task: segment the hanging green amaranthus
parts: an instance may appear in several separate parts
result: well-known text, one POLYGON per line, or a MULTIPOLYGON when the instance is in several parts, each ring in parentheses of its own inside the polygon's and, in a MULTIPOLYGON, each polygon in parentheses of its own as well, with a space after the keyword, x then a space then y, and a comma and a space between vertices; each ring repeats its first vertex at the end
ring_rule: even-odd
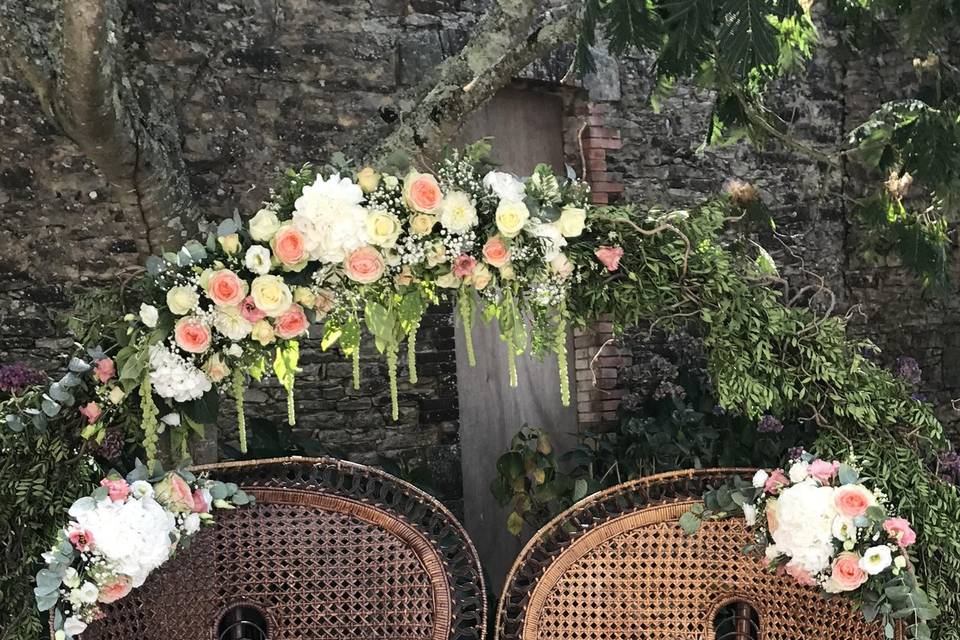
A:
POLYGON ((393 348, 386 351, 386 356, 388 368, 388 374, 391 402, 391 417, 396 422, 399 418, 397 373, 398 361, 398 348, 393 348))
POLYGON ((151 473, 156 464, 159 436, 158 409, 153 399, 152 388, 149 376, 145 376, 140 383, 139 390, 141 405, 142 420, 141 425, 144 432, 143 444, 147 459, 147 465, 151 473))
POLYGON ((416 364, 416 336, 419 325, 419 320, 407 336, 407 355, 408 377, 411 384, 416 384, 418 381, 418 376, 416 364))
POLYGON ((566 307, 565 302, 561 302, 560 305, 556 329, 554 349, 557 357, 558 369, 560 384, 561 401, 563 406, 566 407, 570 405, 570 388, 567 355, 566 316, 566 307))
POLYGON ((292 427, 296 421, 294 399, 294 388, 296 375, 299 371, 298 365, 299 355, 299 344, 295 341, 289 341, 283 346, 277 346, 273 368, 279 382, 287 392, 287 404, 288 422, 292 427))
POLYGON ((232 380, 232 393, 235 401, 238 425, 240 450, 243 454, 247 452, 247 437, 244 408, 244 387, 245 377, 243 372, 239 367, 234 369, 232 380))
POLYGON ((473 294, 469 289, 465 288, 458 294, 458 309, 463 325, 468 360, 469 366, 476 366, 476 361, 472 337, 473 315, 474 311, 473 294))

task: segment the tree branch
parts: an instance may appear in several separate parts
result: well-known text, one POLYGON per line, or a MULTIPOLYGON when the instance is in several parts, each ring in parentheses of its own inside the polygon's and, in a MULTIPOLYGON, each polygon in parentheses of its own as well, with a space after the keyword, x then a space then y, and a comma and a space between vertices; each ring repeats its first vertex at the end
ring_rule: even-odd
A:
MULTIPOLYGON (((59 21, 59 38, 48 46, 52 53, 44 58, 36 54, 37 44, 29 40, 32 34, 41 34, 42 28, 18 20, 0 25, 0 49, 14 64, 37 95, 43 109, 98 167, 109 181, 117 187, 125 210, 133 210, 146 231, 137 243, 141 253, 154 253, 164 246, 173 248, 196 230, 198 222, 180 149, 178 123, 173 110, 154 83, 145 78, 134 78, 126 65, 122 39, 123 0, 61 0, 47 16, 47 21, 59 21)), ((43 28, 54 32, 49 22, 43 28)), ((13 5, 22 4, 22 0, 12 0, 13 5)))
POLYGON ((573 41, 582 18, 582 3, 578 1, 566 6, 541 11, 539 0, 498 0, 481 20, 471 38, 460 53, 446 60, 432 79, 423 83, 399 101, 400 113, 393 132, 380 139, 366 156, 372 163, 382 159, 394 152, 418 150, 429 156, 440 150, 458 130, 467 114, 482 106, 501 88, 531 63, 541 58, 560 45, 573 41))

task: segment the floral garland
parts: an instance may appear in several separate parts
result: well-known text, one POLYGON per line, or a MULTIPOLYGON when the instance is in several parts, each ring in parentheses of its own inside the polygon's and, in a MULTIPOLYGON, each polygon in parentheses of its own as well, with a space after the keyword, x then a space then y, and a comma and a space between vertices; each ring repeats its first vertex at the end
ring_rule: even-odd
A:
MULTIPOLYGON (((102 441, 106 427, 131 413, 122 405, 134 391, 139 398, 148 467, 157 458, 158 434, 170 427, 175 454, 186 453, 187 434, 215 421, 220 391, 233 396, 237 409, 241 451, 247 451, 242 396, 249 377, 260 379, 271 368, 288 395, 288 421, 295 422, 293 391, 299 356, 298 342, 314 324, 323 322, 322 348, 338 345, 353 364, 353 384, 359 389, 359 352, 362 321, 387 361, 393 420, 399 419, 397 368, 404 340, 410 380, 416 382, 416 334, 427 306, 452 298, 465 329, 469 362, 476 364, 470 332, 478 309, 487 321, 496 319, 507 348, 511 384, 517 385, 515 357, 528 350, 535 355, 557 354, 564 406, 570 402, 566 352, 567 296, 579 274, 564 252, 568 238, 580 236, 586 224, 588 187, 571 176, 559 179, 547 165, 539 165, 526 180, 490 168, 489 145, 481 142, 446 155, 432 175, 412 169, 351 171, 342 163, 319 171, 310 166, 286 173, 286 182, 244 226, 238 216, 207 229, 207 242, 190 241, 178 252, 148 259, 140 307, 117 324, 115 345, 88 351, 92 364, 75 357, 70 374, 44 392, 20 400, 6 423, 16 431, 31 422, 37 428, 77 401, 74 392, 92 371, 95 398, 78 408, 88 424, 84 437, 102 441)), ((613 270, 618 259, 615 248, 599 248, 596 259, 613 270)))
POLYGON ((233 484, 198 477, 183 469, 166 473, 159 469, 149 478, 147 468, 138 462, 136 468, 124 478, 114 472, 103 478, 98 489, 92 495, 78 499, 69 510, 70 522, 59 533, 50 551, 42 555, 47 566, 36 575, 35 597, 40 611, 54 610, 53 621, 56 640, 67 640, 82 633, 89 623, 103 616, 100 605, 115 602, 143 584, 149 574, 169 560, 179 549, 184 548, 201 527, 213 523, 212 509, 230 509, 251 503, 253 499, 233 484))
POLYGON ((759 554, 770 572, 789 575, 802 585, 819 588, 827 597, 842 594, 852 599, 867 621, 883 619, 886 638, 894 638, 897 620, 907 623, 910 637, 923 640, 930 637, 928 622, 939 614, 918 583, 909 550, 917 536, 906 519, 892 515, 889 498, 877 489, 870 489, 856 465, 819 459, 803 451, 792 460, 787 470, 757 471, 749 485, 738 477, 733 479, 733 484, 709 491, 704 497, 704 502, 682 516, 680 524, 689 533, 695 533, 703 520, 724 518, 740 513, 755 535, 755 543, 747 546, 743 552, 759 554))

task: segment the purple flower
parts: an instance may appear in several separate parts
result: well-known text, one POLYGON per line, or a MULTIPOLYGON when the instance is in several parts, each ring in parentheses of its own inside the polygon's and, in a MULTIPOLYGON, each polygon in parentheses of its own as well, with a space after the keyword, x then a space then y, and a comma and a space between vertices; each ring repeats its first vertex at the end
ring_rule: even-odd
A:
POLYGON ((939 456, 939 467, 941 478, 946 481, 955 484, 960 485, 960 455, 956 452, 952 451, 944 453, 939 456))
POLYGON ((916 386, 921 383, 921 369, 916 359, 908 356, 901 356, 896 359, 895 368, 896 374, 909 384, 916 386))
POLYGON ((759 422, 757 428, 758 432, 763 433, 780 433, 783 429, 783 424, 775 417, 767 413, 759 422))
POLYGON ((12 394, 18 393, 31 386, 43 383, 46 379, 46 375, 42 372, 29 367, 21 362, 10 365, 0 366, 0 392, 12 394))

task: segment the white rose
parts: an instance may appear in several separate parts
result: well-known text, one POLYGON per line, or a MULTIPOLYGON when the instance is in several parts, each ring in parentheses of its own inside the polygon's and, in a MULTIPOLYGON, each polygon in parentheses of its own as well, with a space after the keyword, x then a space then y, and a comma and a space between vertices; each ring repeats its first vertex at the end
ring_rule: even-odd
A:
POLYGON ((516 237, 521 231, 529 219, 530 215, 528 209, 524 203, 518 200, 501 200, 497 208, 495 215, 496 226, 502 235, 508 238, 516 237))
POLYGON ((467 194, 461 191, 452 191, 444 198, 441 204, 441 213, 439 219, 441 225, 451 233, 462 234, 478 224, 477 210, 467 194))
POLYGON ((252 324, 244 318, 238 308, 234 307, 218 307, 214 316, 214 326, 219 333, 236 342, 246 338, 250 333, 252 329, 252 324))
POLYGON ((395 175, 386 174, 382 178, 384 184, 387 188, 392 190, 397 188, 399 185, 399 180, 395 175))
POLYGON ((143 480, 139 480, 134 482, 130 485, 131 493, 136 499, 152 498, 154 494, 153 486, 148 482, 143 480))
POLYGON ((256 241, 261 242, 268 242, 273 236, 279 228, 280 222, 275 212, 268 209, 261 209, 249 222, 249 229, 251 237, 256 241))
POLYGON ((100 591, 94 583, 87 581, 78 588, 78 599, 82 602, 88 604, 92 604, 96 602, 100 591))
POLYGON ((768 478, 769 478, 769 474, 765 470, 761 469, 754 474, 752 482, 752 486, 755 488, 763 488, 768 478))
POLYGON ((747 525, 751 527, 755 526, 756 522, 757 513, 757 509, 752 505, 748 504, 743 504, 742 508, 747 525))
POLYGON ((265 275, 270 271, 271 265, 271 255, 270 250, 261 245, 253 245, 247 249, 244 259, 244 263, 248 270, 259 275, 265 275))
POLYGON ((804 461, 798 461, 791 466, 789 470, 789 477, 792 483, 798 483, 804 481, 808 476, 808 470, 809 464, 804 461))
POLYGON ((530 230, 530 233, 539 239, 543 248, 545 261, 550 262, 560 254, 561 250, 567 243, 556 224, 548 223, 535 224, 530 230))
POLYGON ((401 232, 402 227, 398 218, 393 214, 386 211, 372 211, 366 221, 366 230, 369 241, 373 244, 385 248, 390 248, 394 246, 401 232))
POLYGON ((108 398, 111 403, 115 405, 119 405, 123 400, 126 395, 121 387, 117 386, 112 388, 108 394, 108 398))
POLYGON ((68 635, 75 637, 83 633, 87 629, 87 624, 78 618, 72 616, 65 619, 63 625, 63 632, 68 635))
POLYGON ((172 288, 167 293, 166 300, 168 308, 176 315, 186 315, 195 309, 199 302, 199 296, 195 290, 188 286, 177 286, 172 288))
POLYGON ((236 344, 231 344, 226 350, 226 354, 235 358, 240 358, 243 354, 243 348, 236 344))
POLYGON ((859 563, 860 567, 869 575, 876 575, 887 569, 892 563, 892 556, 890 548, 885 545, 879 545, 867 549, 859 563))
POLYGON ((451 272, 437 278, 436 283, 439 286, 443 288, 457 289, 461 286, 462 280, 451 272))
POLYGON ((583 208, 570 207, 566 207, 562 210, 557 224, 563 236, 568 237, 575 237, 580 236, 583 230, 586 216, 586 212, 583 208))
POLYGON ((483 185, 485 186, 503 200, 521 201, 524 197, 525 193, 525 185, 514 176, 508 173, 495 171, 491 171, 483 177, 483 185))
POLYGON ((149 328, 152 328, 156 327, 158 320, 158 311, 155 306, 144 303, 140 304, 139 316, 142 323, 149 328))

